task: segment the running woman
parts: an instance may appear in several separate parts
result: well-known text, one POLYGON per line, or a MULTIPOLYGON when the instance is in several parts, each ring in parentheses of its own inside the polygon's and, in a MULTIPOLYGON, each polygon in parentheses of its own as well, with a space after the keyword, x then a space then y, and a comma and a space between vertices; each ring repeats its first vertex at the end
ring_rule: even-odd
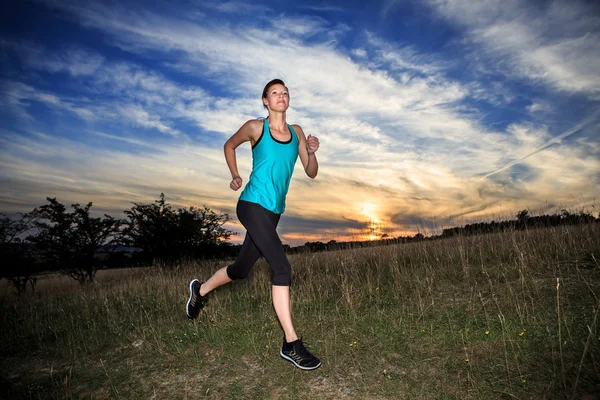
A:
POLYGON ((309 178, 315 178, 318 172, 318 163, 315 153, 319 147, 319 138, 310 135, 306 137, 300 126, 287 124, 286 115, 290 100, 289 91, 282 80, 274 79, 265 86, 262 95, 263 106, 268 110, 268 117, 263 120, 249 120, 224 144, 225 158, 232 177, 230 188, 235 191, 241 189, 243 181, 238 172, 235 149, 245 142, 251 142, 253 162, 250 178, 238 200, 236 211, 239 220, 247 231, 240 253, 234 263, 218 270, 203 284, 196 279, 190 282, 190 297, 186 306, 188 318, 196 319, 207 300, 207 294, 218 287, 237 279, 245 279, 260 256, 264 256, 271 268, 272 286, 272 299, 275 311, 284 332, 283 344, 279 355, 301 369, 310 370, 318 368, 321 364, 320 360, 308 351, 293 328, 290 297, 291 267, 276 229, 285 207, 285 201, 296 160, 298 155, 309 178))

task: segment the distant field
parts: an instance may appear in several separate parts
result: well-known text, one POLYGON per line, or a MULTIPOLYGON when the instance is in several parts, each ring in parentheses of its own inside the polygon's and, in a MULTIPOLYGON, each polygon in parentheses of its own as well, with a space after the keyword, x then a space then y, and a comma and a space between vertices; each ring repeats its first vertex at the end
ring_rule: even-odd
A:
POLYGON ((300 371, 278 356, 282 336, 270 300, 270 275, 265 261, 259 261, 251 278, 218 289, 197 322, 187 321, 184 310, 190 278, 204 279, 227 262, 188 264, 174 269, 148 268, 100 271, 94 284, 83 286, 65 276, 40 276, 35 293, 19 298, 0 280, 0 341, 0 398, 49 399, 91 398, 158 399, 507 399, 600 399, 600 332, 598 320, 600 305, 600 223, 439 240, 399 245, 289 256, 293 267, 292 298, 296 328, 324 364, 315 372, 300 371))

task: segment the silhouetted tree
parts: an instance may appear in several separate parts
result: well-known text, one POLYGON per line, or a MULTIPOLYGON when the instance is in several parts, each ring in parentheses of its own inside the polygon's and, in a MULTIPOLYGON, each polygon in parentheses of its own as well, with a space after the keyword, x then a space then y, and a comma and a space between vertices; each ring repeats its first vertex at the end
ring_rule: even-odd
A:
POLYGON ((31 228, 31 223, 30 219, 24 216, 17 220, 10 219, 1 213, 2 218, 0 218, 0 260, 1 258, 0 278, 5 278, 14 286, 19 295, 26 290, 28 284, 33 291, 37 281, 34 275, 39 271, 40 266, 34 256, 32 246, 22 236, 28 232, 31 228))
POLYGON ((150 204, 135 203, 131 209, 123 211, 129 220, 123 232, 124 242, 131 246, 142 249, 144 258, 148 262, 156 260, 168 263, 173 263, 185 257, 205 258, 214 257, 227 252, 224 247, 228 245, 224 242, 234 233, 222 227, 229 219, 228 214, 222 213, 218 214, 206 207, 200 208, 195 207, 175 209, 165 201, 164 193, 161 193, 160 198, 150 204))
POLYGON ((519 211, 516 215, 517 220, 520 221, 525 221, 529 216, 529 211, 526 209, 519 211))
POLYGON ((39 231, 28 238, 35 246, 50 269, 58 270, 83 284, 87 281, 91 282, 101 265, 101 260, 95 257, 96 250, 104 245, 113 243, 119 238, 122 221, 105 214, 103 218, 95 218, 90 216, 91 202, 82 208, 79 204, 72 204, 73 212, 67 212, 66 207, 53 198, 47 198, 48 204, 35 209, 27 215, 34 220, 33 225, 39 231))

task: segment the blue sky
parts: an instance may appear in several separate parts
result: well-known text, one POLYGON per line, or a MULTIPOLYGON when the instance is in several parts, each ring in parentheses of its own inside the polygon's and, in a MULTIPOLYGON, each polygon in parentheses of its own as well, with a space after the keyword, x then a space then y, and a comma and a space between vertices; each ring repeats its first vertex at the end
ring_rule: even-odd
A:
MULTIPOLYGON (((411 234, 476 221, 509 218, 526 207, 535 214, 567 209, 597 212, 600 177, 600 6, 592 1, 445 0, 349 2, 137 1, 8 1, 0 18, 0 167, 0 212, 11 215, 44 204, 46 197, 55 197, 64 204, 94 202, 94 211, 119 217, 134 202, 151 202, 163 191, 175 206, 205 206, 233 215, 238 194, 228 188, 230 177, 222 152, 223 142, 247 120, 266 116, 259 98, 264 84, 275 77, 285 80, 292 98, 287 120, 320 139, 320 175, 313 181, 305 176, 298 161, 279 231, 285 243, 300 244, 308 240, 359 239, 411 234)), ((238 165, 245 181, 251 171, 250 145, 238 149, 238 165)), ((228 227, 241 233, 242 228, 235 220, 228 227)))

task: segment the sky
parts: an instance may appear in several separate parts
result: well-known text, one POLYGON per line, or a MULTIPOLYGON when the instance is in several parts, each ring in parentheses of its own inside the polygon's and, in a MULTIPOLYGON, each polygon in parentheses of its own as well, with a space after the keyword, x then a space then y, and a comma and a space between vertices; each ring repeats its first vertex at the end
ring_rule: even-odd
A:
MULTIPOLYGON (((228 188, 231 177, 223 155, 223 144, 246 120, 267 117, 260 98, 264 85, 273 78, 283 78, 291 94, 287 120, 319 139, 319 175, 311 181, 298 160, 278 230, 284 244, 299 245, 308 241, 361 240, 417 234, 441 234, 441 229, 473 222, 509 219, 525 208, 535 215, 567 210, 598 213, 600 173, 600 3, 593 1, 454 0, 306 1, 263 1, 161 0, 139 1, 67 0, 7 0, 0 16, 0 213, 13 216, 44 204, 49 196, 66 205, 93 202, 92 212, 121 218, 134 202, 151 203, 162 193, 174 207, 206 206, 235 218, 226 227, 241 235, 231 238, 239 243, 245 231, 234 216, 238 193, 228 188)), ((251 147, 247 142, 237 149, 238 170, 246 183, 251 170, 251 147)))

